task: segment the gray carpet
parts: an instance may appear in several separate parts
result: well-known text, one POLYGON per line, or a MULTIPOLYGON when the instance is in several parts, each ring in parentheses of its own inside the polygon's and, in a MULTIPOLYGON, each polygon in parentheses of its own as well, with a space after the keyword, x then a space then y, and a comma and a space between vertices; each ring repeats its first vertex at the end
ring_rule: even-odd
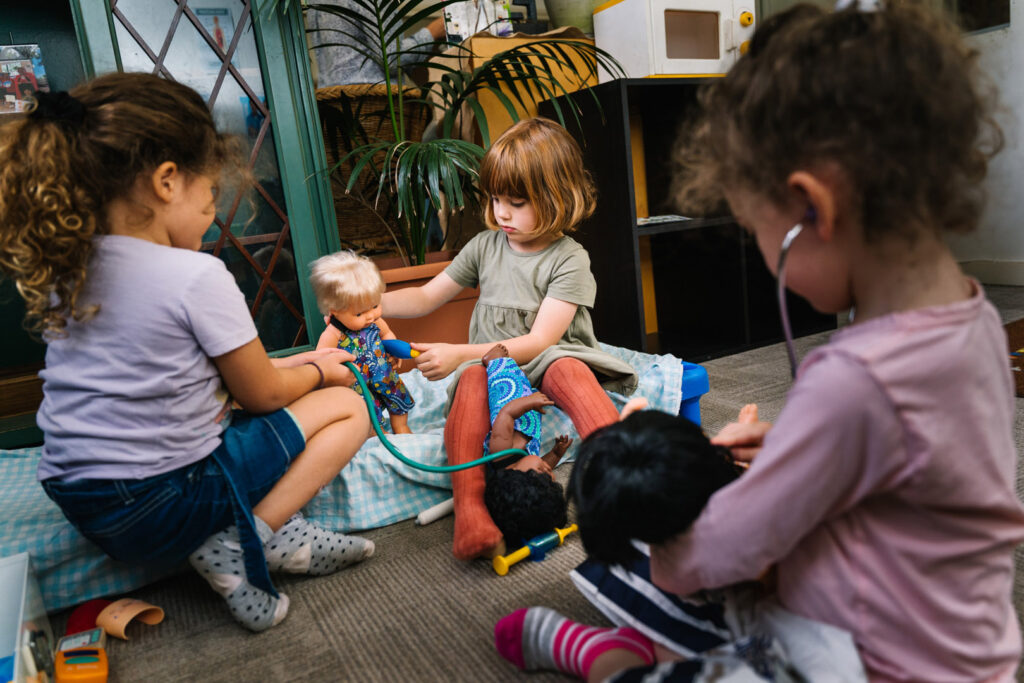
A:
MULTIPOLYGON (((499 578, 485 562, 461 563, 451 556, 452 518, 420 528, 410 521, 365 533, 377 543, 377 554, 367 562, 327 578, 278 578, 277 585, 291 597, 291 608, 285 623, 257 636, 234 624, 220 599, 194 574, 180 575, 131 594, 165 609, 168 618, 157 626, 129 625, 129 640, 109 642, 111 681, 501 681, 517 679, 516 671, 496 654, 492 642, 493 624, 502 616, 519 607, 542 603, 576 619, 605 624, 601 616, 575 591, 566 573, 584 557, 576 534, 541 563, 524 562, 499 578)), ((790 383, 785 348, 780 344, 706 362, 712 391, 701 401, 702 421, 711 434, 733 419, 744 403, 758 402, 763 420, 777 417, 790 383)), ((992 287, 987 290, 1007 321, 1024 317, 1024 288, 992 287)), ((1019 452, 1024 440, 1024 399, 1017 399, 1016 438, 1019 452)), ((827 339, 822 334, 797 340, 799 356, 827 339)), ((67 612, 50 616, 56 634, 63 634, 67 612)), ((562 681, 568 679, 554 674, 535 674, 532 681, 562 681)), ((1020 614, 1024 589, 1018 581, 1015 599, 1020 614)), ((564 482, 569 467, 561 467, 557 473, 564 482)))

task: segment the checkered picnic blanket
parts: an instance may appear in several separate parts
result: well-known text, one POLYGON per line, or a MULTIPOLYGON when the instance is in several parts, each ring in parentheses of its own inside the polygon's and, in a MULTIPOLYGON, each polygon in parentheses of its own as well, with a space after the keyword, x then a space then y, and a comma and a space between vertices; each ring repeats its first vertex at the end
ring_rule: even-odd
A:
MULTIPOLYGON (((0 558, 22 552, 30 553, 46 607, 52 612, 98 597, 120 595, 160 578, 164 575, 125 565, 107 558, 96 546, 79 535, 45 494, 36 479, 40 448, 0 450, 0 499, 3 503, 3 524, 0 528, 0 558)), ((346 531, 374 528, 415 517, 419 512, 451 497, 450 475, 422 471, 400 462, 374 437, 368 440, 346 468, 304 508, 306 516, 329 528, 346 531)), ((402 377, 418 403, 410 414, 411 435, 388 435, 389 441, 411 460, 434 465, 447 464, 443 444, 444 412, 448 379, 430 383, 415 369, 402 377)), ((641 379, 636 395, 647 397, 651 408, 677 413, 680 405, 683 367, 679 359, 669 355, 652 355, 604 345, 603 349, 632 364, 641 379)), ((554 407, 545 412, 541 453, 549 451, 558 434, 577 435, 566 415, 554 407)), ((578 438, 563 458, 563 462, 574 459, 578 438)), ((624 405, 626 397, 610 393, 617 406, 624 405)))

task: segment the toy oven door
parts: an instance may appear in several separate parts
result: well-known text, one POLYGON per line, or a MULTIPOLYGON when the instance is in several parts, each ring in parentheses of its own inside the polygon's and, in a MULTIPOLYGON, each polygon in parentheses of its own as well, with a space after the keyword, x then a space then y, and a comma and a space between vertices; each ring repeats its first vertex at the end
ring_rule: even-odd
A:
POLYGON ((753 32, 754 2, 749 0, 650 0, 653 64, 657 75, 719 75, 727 72, 738 56, 741 43, 749 39, 753 32))

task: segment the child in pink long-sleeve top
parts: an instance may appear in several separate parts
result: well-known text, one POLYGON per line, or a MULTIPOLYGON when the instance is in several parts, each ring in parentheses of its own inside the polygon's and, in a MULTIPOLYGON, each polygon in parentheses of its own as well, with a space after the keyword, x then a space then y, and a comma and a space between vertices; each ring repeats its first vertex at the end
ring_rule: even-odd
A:
POLYGON ((684 200, 726 198, 737 221, 753 234, 769 267, 775 269, 783 240, 797 223, 803 226, 788 254, 786 284, 824 313, 856 308, 855 321, 806 357, 774 427, 753 418, 728 426, 714 440, 750 462, 749 471, 715 493, 692 526, 666 539, 654 540, 639 563, 596 570, 590 561, 576 572, 577 583, 619 628, 584 628, 543 607, 517 611, 498 622, 496 636, 500 653, 522 669, 555 668, 589 679, 700 680, 730 672, 780 680, 797 673, 816 680, 1011 681, 1021 655, 1021 639, 1011 600, 1014 547, 1024 539, 1024 511, 1014 492, 1013 390, 1001 321, 977 282, 963 275, 942 234, 974 230, 981 212, 979 184, 1002 137, 989 117, 989 100, 975 85, 976 58, 951 23, 919 7, 893 0, 867 12, 856 6, 833 13, 802 5, 767 20, 730 73, 705 91, 703 117, 684 142, 681 189, 684 200), (758 602, 754 620, 738 626, 721 603, 701 601, 710 591, 757 579, 775 568, 774 603, 758 602), (796 622, 840 645, 845 635, 855 661, 824 658, 826 670, 809 668, 797 650, 821 646, 808 637, 786 640, 796 622))

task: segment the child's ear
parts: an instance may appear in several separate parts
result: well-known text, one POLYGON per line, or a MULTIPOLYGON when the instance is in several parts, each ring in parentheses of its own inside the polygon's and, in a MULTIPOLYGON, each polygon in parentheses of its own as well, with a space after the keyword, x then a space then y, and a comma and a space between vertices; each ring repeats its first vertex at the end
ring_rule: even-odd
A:
POLYGON ((170 161, 167 161, 160 164, 152 173, 149 180, 150 186, 157 198, 164 202, 169 202, 173 200, 178 187, 181 181, 181 173, 176 164, 170 161))
POLYGON ((828 242, 833 239, 835 231, 837 200, 835 184, 829 175, 802 170, 792 172, 786 182, 796 198, 794 202, 803 203, 801 221, 805 229, 813 229, 823 241, 828 242))

